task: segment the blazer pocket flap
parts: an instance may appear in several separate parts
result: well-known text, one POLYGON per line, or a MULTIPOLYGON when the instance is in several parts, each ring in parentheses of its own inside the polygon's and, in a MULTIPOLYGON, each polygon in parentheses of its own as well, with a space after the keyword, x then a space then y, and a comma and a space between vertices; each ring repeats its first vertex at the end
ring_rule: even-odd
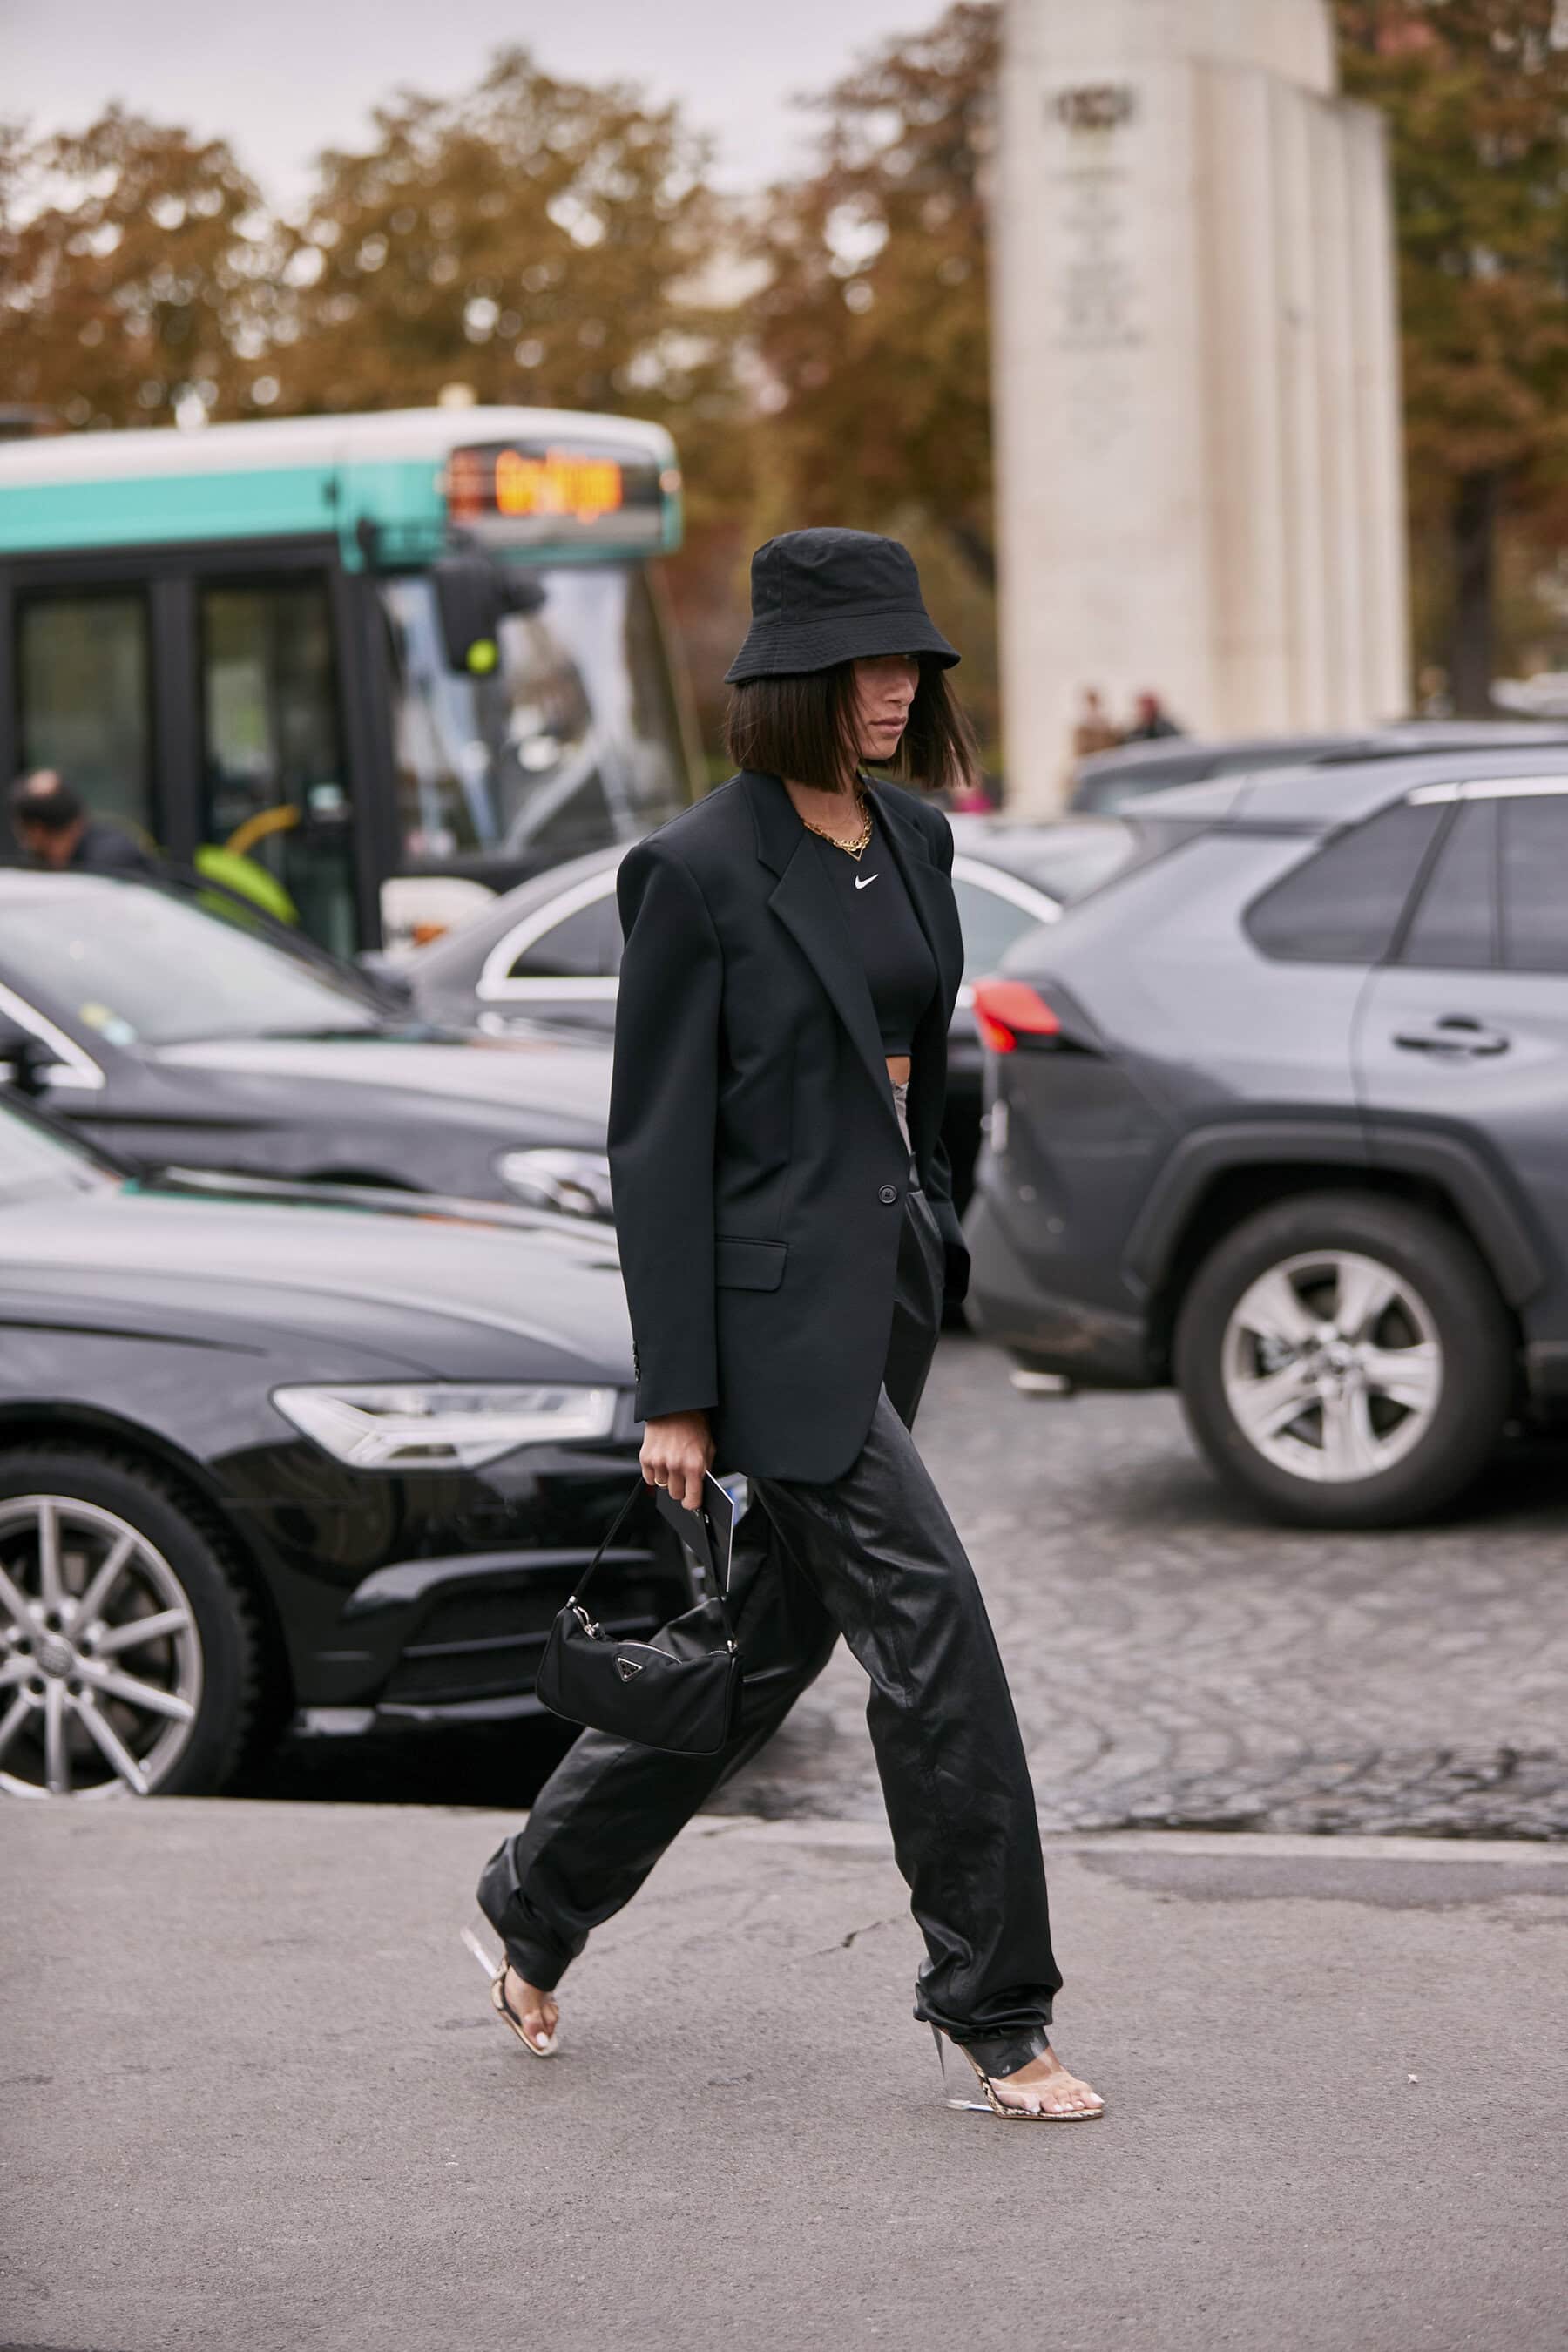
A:
POLYGON ((767 1291, 777 1289, 783 1280, 788 1246, 781 1242, 719 1236, 715 1244, 717 1286, 767 1291))

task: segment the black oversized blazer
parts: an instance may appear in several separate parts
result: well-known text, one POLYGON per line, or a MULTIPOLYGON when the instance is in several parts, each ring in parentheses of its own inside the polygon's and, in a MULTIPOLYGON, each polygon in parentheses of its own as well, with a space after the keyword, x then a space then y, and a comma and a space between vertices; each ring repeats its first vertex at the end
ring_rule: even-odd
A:
MULTIPOLYGON (((778 777, 743 772, 630 850, 619 869, 618 899, 626 942, 618 995, 609 1149, 615 1210, 635 1341, 640 1416, 705 1408, 712 1417, 721 1468, 818 1482, 841 1475, 863 1445, 876 1405, 889 1335, 903 1203, 911 1182, 868 980, 817 841, 805 830, 778 777)), ((940 987, 913 1039, 909 1116, 915 1162, 943 1233, 949 1297, 963 1296, 968 1265, 940 1134, 945 1092, 947 1029, 962 976, 963 945, 951 878, 952 833, 942 814, 910 792, 880 782, 870 789, 878 818, 935 958, 940 987)))

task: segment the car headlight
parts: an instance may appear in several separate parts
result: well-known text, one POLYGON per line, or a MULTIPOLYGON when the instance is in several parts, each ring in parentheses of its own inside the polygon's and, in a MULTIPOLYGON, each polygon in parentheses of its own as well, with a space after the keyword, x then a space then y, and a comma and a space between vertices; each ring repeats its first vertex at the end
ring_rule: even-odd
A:
POLYGON ((605 1155, 572 1150, 543 1148, 509 1150, 499 1155, 494 1163, 496 1171, 510 1191, 531 1205, 549 1208, 565 1213, 605 1221, 612 1218, 609 1162, 605 1155))
POLYGON ((362 1471, 476 1468, 523 1445, 602 1438, 609 1435, 616 1418, 616 1394, 612 1387, 436 1383, 285 1387, 273 1391, 273 1402, 287 1419, 336 1458, 362 1471))

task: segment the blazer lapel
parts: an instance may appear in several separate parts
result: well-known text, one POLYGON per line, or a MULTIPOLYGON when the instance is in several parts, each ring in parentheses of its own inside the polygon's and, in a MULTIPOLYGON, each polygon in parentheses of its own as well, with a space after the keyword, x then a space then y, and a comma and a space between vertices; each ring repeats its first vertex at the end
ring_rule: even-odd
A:
POLYGON ((747 772, 744 781, 755 824, 759 858, 780 877, 767 902, 799 945, 829 997, 864 1063, 896 1131, 896 1118, 880 1035, 863 965, 822 866, 814 838, 802 824, 779 779, 747 772))

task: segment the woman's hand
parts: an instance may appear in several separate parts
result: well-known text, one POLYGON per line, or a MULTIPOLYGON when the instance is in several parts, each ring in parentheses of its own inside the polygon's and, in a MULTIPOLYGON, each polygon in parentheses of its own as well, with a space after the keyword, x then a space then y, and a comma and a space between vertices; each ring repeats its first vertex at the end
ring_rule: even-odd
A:
POLYGON ((641 1475, 649 1486, 667 1487, 673 1499, 694 1511, 700 1506, 704 1476, 710 1467, 715 1451, 706 1412, 695 1411, 649 1418, 646 1423, 640 1458, 641 1475))

